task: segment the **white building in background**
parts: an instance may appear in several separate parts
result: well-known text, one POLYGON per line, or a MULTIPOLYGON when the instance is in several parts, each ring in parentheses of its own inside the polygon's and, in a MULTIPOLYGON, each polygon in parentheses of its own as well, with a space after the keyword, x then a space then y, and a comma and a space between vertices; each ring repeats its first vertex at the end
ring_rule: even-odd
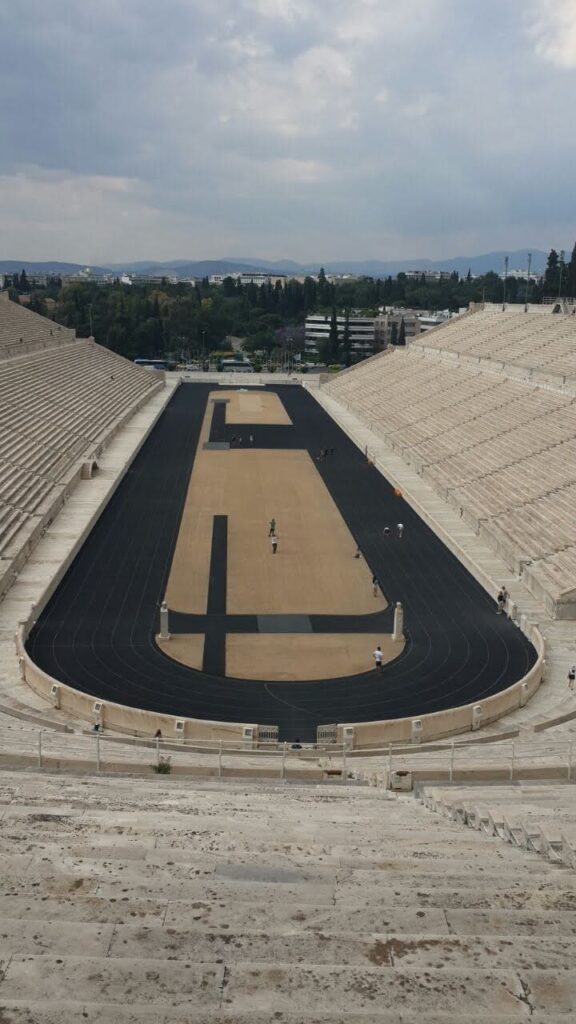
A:
POLYGON ((436 283, 445 280, 449 280, 452 276, 452 271, 434 270, 427 269, 429 270, 410 270, 405 272, 406 279, 413 280, 423 281, 426 283, 436 283))
POLYGON ((452 316, 458 314, 452 314, 450 310, 446 309, 447 310, 429 312, 427 311, 423 311, 418 314, 421 330, 426 331, 438 326, 449 320, 452 316))
MULTIPOLYGON (((528 280, 528 272, 527 267, 523 269, 515 269, 509 270, 507 276, 509 277, 513 277, 520 280, 528 280)), ((540 272, 530 271, 530 281, 537 284, 540 284, 544 278, 544 273, 540 272)), ((499 276, 503 279, 505 275, 502 271, 499 276)))
MULTIPOLYGON (((348 320, 348 324, 352 354, 358 358, 364 358, 376 351, 375 330, 375 318, 356 315, 351 315, 348 320)), ((318 354, 320 344, 324 341, 328 341, 330 333, 331 315, 314 314, 307 317, 305 324, 305 349, 308 354, 318 354)), ((344 315, 337 315, 338 336, 341 342, 344 338, 346 319, 344 315)))
POLYGON ((270 284, 274 287, 279 281, 283 286, 287 279, 286 275, 276 274, 271 274, 263 272, 236 272, 225 274, 214 274, 209 277, 209 285, 221 286, 225 279, 229 278, 244 285, 254 284, 258 286, 266 285, 270 284))

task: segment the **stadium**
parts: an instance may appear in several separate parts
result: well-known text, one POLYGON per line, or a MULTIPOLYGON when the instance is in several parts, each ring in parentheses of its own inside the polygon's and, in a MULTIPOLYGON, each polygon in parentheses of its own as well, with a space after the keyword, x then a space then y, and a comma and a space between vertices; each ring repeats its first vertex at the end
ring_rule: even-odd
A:
POLYGON ((5 1020, 185 1020, 269 1021, 291 1022, 417 1020, 433 998, 438 1010, 428 1021, 471 1020, 561 1020, 574 1011, 571 954, 575 919, 576 817, 572 801, 574 695, 565 678, 576 657, 576 307, 569 299, 542 306, 478 305, 401 348, 392 347, 334 376, 236 375, 232 384, 217 373, 154 373, 0 296, 1 481, 0 488, 0 718, 5 874, 0 1004, 5 1020))

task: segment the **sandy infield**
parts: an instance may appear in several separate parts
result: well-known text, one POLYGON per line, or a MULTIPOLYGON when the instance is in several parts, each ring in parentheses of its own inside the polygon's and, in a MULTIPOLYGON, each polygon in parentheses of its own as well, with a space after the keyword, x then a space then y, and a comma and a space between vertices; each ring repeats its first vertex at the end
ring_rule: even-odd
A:
MULTIPOLYGON (((387 608, 381 592, 374 596, 370 571, 363 559, 355 559, 356 545, 315 464, 306 450, 278 450, 244 447, 225 450, 204 450, 203 445, 209 436, 213 404, 209 399, 192 472, 166 592, 168 607, 179 612, 206 614, 213 524, 215 514, 228 517, 227 568, 227 613, 263 615, 368 614, 387 608), (269 534, 270 520, 275 519, 279 550, 273 555, 269 534)), ((365 635, 289 634, 265 634, 227 635, 227 674, 241 678, 284 679, 313 679, 367 671, 371 666, 371 652, 378 641, 384 649, 386 639, 365 635)), ((265 392, 229 392, 223 389, 212 393, 210 399, 231 398, 227 408, 227 422, 291 424, 278 395, 265 392)), ((166 653, 191 667, 201 668, 202 651, 195 638, 188 654, 183 638, 169 642, 166 653)), ((395 644, 390 657, 396 657, 401 649, 395 644)))

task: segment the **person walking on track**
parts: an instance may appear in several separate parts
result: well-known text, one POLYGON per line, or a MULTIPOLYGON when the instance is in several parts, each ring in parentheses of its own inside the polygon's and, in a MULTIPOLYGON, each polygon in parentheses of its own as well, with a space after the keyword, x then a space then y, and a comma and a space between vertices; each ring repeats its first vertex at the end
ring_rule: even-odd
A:
POLYGON ((271 537, 275 534, 276 530, 276 522, 275 518, 270 519, 269 530, 269 537, 271 537))
POLYGON ((402 540, 404 530, 404 526, 403 523, 398 523, 397 526, 397 530, 398 538, 402 540))
POLYGON ((576 665, 572 665, 568 672, 568 685, 570 690, 574 691, 576 679, 576 665))
POLYGON ((274 532, 270 537, 272 549, 272 553, 275 554, 277 551, 278 542, 278 538, 274 532))
POLYGON ((382 672, 382 661, 383 657, 382 650, 379 644, 374 651, 373 656, 375 663, 375 668, 377 672, 382 672))

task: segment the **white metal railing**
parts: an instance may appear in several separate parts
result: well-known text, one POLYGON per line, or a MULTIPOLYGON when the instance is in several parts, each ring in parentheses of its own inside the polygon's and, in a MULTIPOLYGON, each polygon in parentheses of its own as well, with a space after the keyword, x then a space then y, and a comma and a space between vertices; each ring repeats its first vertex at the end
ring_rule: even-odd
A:
POLYGON ((5 735, 0 750, 0 765, 7 767, 33 767, 38 769, 137 774, 150 772, 226 776, 237 774, 278 778, 331 779, 387 786, 393 771, 410 772, 421 780, 461 781, 479 776, 484 782, 536 778, 552 778, 576 781, 575 742, 570 736, 562 739, 540 738, 505 740, 487 744, 440 743, 414 748, 393 744, 371 751, 350 751, 345 745, 319 746, 312 744, 296 748, 285 742, 261 750, 243 747, 239 743, 170 741, 159 737, 148 740, 111 736, 101 732, 89 734, 65 734, 31 729, 13 734, 11 745, 5 735))

